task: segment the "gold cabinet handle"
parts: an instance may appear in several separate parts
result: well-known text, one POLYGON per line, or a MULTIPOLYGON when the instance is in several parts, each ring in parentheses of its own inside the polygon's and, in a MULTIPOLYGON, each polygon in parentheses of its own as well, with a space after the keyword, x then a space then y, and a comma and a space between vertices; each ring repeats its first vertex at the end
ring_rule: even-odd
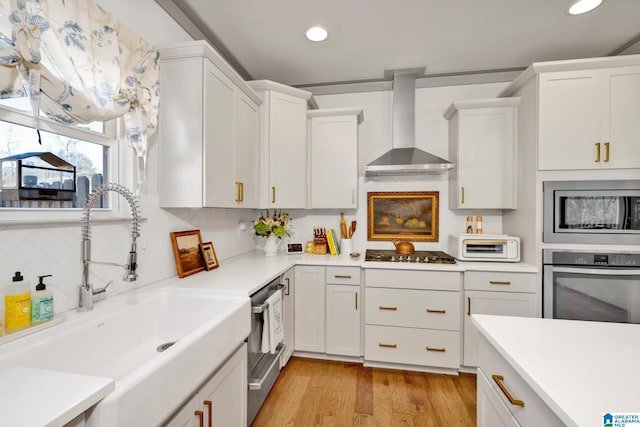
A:
POLYGON ((203 402, 206 407, 207 407, 208 413, 208 427, 213 427, 212 414, 212 401, 210 400, 204 400, 203 402))
POLYGON ((464 203, 465 196, 464 187, 461 187, 461 204, 465 204, 464 203))
POLYGON ((350 279, 353 277, 350 275, 334 275, 334 278, 339 279, 350 279))
POLYGON ((427 314, 428 313, 432 313, 445 314, 446 312, 446 310, 444 309, 426 309, 427 314))
POLYGON ((272 188, 272 198, 271 203, 275 203, 276 199, 276 188, 274 185, 272 188))
POLYGON ((471 298, 469 297, 467 297, 468 307, 467 311, 467 315, 470 316, 471 308, 471 298))
POLYGON ((610 144, 609 142, 605 142, 604 144, 605 148, 605 157, 604 162, 609 162, 610 154, 610 144))
POLYGON ((242 182, 235 182, 236 188, 236 197, 235 202, 242 202, 243 200, 243 186, 242 182))
POLYGON ((358 310, 358 292, 355 292, 355 310, 358 310))
POLYGON ((386 348, 397 348, 397 344, 392 344, 378 343, 379 347, 386 348))
POLYGON ((203 411, 197 410, 194 413, 198 418, 199 427, 204 427, 204 416, 203 411))
POLYGON ((498 281, 490 280, 489 283, 493 285, 511 285, 511 282, 509 281, 498 281))
POLYGON ((524 407, 525 405, 524 401, 514 398, 513 396, 506 387, 503 382, 504 381, 504 377, 500 375, 492 374, 492 378, 506 397, 509 401, 511 405, 516 406, 524 407))
POLYGON ((426 351, 437 352, 446 352, 446 349, 444 348, 437 348, 426 346, 426 351))
POLYGON ((379 305, 379 310, 380 310, 397 311, 397 307, 380 306, 379 305))
POLYGON ((598 142, 599 143, 595 143, 596 149, 596 157, 595 162, 600 162, 601 158, 600 157, 600 148, 601 144, 598 142))

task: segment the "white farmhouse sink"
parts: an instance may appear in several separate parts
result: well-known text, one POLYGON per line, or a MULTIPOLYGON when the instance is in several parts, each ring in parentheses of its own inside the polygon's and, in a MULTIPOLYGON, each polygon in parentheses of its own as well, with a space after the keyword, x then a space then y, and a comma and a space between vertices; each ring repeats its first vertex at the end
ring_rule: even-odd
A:
POLYGON ((250 299, 242 294, 189 288, 168 287, 150 291, 128 293, 97 303, 93 311, 85 313, 74 313, 65 323, 0 346, 0 363, 5 366, 21 366, 110 378, 115 379, 115 389, 93 409, 87 421, 90 426, 135 426, 160 424, 248 337, 250 326, 250 299))

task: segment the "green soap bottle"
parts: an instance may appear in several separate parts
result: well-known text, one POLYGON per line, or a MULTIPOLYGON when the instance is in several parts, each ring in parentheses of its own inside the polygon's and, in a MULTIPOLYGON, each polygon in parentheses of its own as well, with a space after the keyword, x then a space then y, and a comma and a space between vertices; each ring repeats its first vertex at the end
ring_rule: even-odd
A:
POLYGON ((39 281, 36 287, 36 291, 31 295, 31 324, 36 325, 51 320, 53 317, 54 312, 53 299, 53 295, 51 291, 47 289, 43 279, 46 277, 50 277, 53 275, 44 275, 42 276, 38 276, 39 281))

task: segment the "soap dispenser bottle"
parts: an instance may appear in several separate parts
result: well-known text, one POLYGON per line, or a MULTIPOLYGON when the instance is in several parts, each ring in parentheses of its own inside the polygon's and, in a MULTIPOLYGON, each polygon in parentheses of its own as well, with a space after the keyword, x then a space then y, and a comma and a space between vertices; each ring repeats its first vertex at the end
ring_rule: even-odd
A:
POLYGON ((5 331, 8 333, 30 326, 31 319, 30 308, 30 286, 24 279, 20 272, 16 272, 10 285, 6 286, 5 297, 5 331))
POLYGON ((51 320, 53 317, 54 312, 53 301, 53 295, 51 291, 46 288, 46 284, 44 282, 44 278, 53 276, 52 275, 46 275, 38 276, 39 280, 34 292, 31 297, 31 324, 36 325, 51 320))

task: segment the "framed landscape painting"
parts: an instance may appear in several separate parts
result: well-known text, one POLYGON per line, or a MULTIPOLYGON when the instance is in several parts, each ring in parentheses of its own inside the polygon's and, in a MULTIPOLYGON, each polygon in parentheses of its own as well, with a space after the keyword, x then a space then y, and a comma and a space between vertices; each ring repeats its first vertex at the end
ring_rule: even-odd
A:
POLYGON ((200 230, 191 230, 187 231, 170 232, 178 276, 182 278, 204 270, 205 268, 201 252, 200 245, 202 242, 200 230))
POLYGON ((439 191, 431 192, 369 192, 367 196, 368 200, 367 223, 367 236, 369 240, 432 242, 438 242, 439 191))

